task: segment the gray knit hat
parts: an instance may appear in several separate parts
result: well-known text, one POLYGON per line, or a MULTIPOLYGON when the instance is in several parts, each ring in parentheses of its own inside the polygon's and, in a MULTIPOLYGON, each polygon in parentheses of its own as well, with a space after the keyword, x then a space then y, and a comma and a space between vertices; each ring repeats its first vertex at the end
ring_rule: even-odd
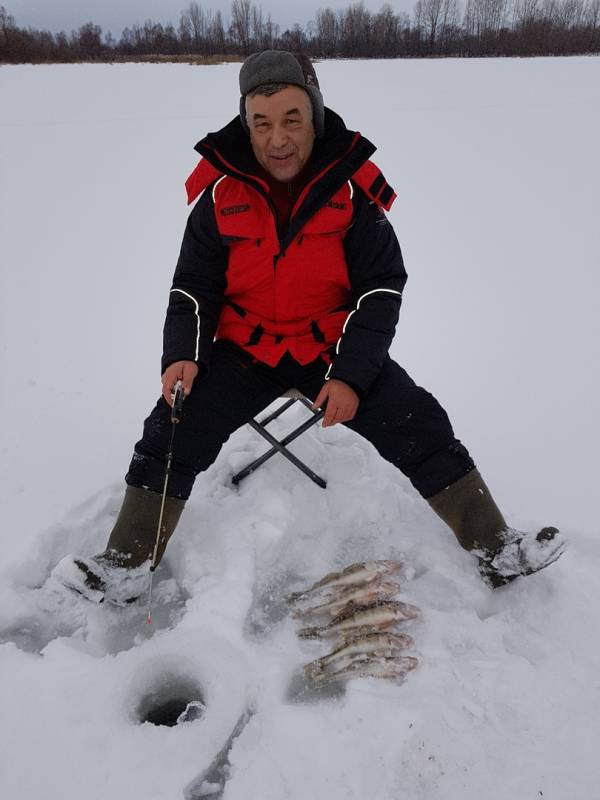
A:
POLYGON ((250 55, 244 62, 240 70, 239 79, 241 96, 240 105, 240 117, 244 128, 248 129, 245 106, 245 99, 248 94, 264 84, 271 83, 282 83, 299 86, 308 93, 313 109, 313 122, 317 137, 322 137, 324 128, 324 108, 323 99, 315 71, 310 59, 304 54, 294 54, 288 51, 276 50, 267 50, 262 52, 250 55))

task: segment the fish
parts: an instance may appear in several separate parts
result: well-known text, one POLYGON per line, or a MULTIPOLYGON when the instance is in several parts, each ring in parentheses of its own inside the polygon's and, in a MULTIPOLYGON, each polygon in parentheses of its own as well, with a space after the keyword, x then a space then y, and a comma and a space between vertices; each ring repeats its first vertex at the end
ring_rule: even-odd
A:
POLYGON ((342 640, 338 646, 330 653, 308 664, 304 668, 306 674, 310 677, 315 677, 325 671, 334 672, 345 667, 354 659, 358 657, 392 657, 403 651, 411 648, 414 643, 412 637, 406 634, 395 634, 388 632, 375 632, 347 640, 342 640))
POLYGON ((294 604, 303 600, 307 600, 322 594, 326 595, 353 585, 361 585, 369 582, 378 576, 390 575, 399 571, 403 567, 400 563, 387 560, 360 562, 349 566, 340 572, 334 572, 330 573, 307 589, 302 591, 290 594, 286 599, 289 604, 294 604))
POLYGON ((394 656, 390 657, 364 658, 356 658, 349 661, 346 665, 335 671, 322 673, 312 678, 317 684, 329 681, 362 677, 371 677, 401 680, 405 678, 407 674, 418 666, 418 659, 413 656, 394 656))
POLYGON ((338 614, 350 603, 358 605, 365 605, 378 600, 390 599, 401 591, 401 585, 395 582, 381 580, 381 576, 378 576, 369 583, 357 586, 350 586, 340 594, 327 599, 323 603, 298 609, 291 614, 295 618, 301 618, 328 614, 333 617, 338 614))
POLYGON ((406 603, 395 601, 382 601, 360 606, 350 604, 326 625, 302 628, 298 632, 299 638, 324 638, 337 637, 344 634, 349 634, 356 636, 382 630, 400 622, 416 618, 420 615, 420 610, 415 606, 406 603))

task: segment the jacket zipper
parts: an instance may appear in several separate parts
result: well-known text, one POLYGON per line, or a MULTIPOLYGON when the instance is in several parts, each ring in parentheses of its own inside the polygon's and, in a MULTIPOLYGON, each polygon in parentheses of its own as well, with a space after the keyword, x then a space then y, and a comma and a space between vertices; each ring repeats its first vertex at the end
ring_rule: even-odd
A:
MULTIPOLYGON (((225 161, 216 149, 211 148, 226 169, 224 173, 237 179, 254 189, 263 197, 270 209, 275 230, 275 235, 279 248, 279 253, 273 257, 273 268, 275 273, 278 260, 285 255, 285 251, 291 242, 287 244, 285 248, 281 247, 282 243, 277 228, 277 214, 275 206, 268 193, 264 191, 258 180, 234 169, 225 161)), ((299 208, 313 186, 338 163, 352 151, 361 137, 360 133, 356 133, 352 141, 344 153, 337 159, 329 164, 304 187, 290 213, 289 228, 294 214, 299 208)))

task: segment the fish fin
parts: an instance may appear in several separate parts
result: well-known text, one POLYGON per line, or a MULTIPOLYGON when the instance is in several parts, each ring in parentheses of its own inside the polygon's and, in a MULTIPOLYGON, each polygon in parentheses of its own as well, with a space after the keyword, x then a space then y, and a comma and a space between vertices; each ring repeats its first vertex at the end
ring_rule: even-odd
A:
POLYGON ((402 588, 402 585, 396 581, 388 581, 385 583, 389 586, 390 592, 394 589, 394 594, 399 594, 402 588))
POLYGON ((321 579, 313 584, 307 592, 308 593, 314 590, 321 588, 330 582, 339 578, 341 574, 340 572, 330 572, 321 579))
POLYGON ((353 600, 349 600, 346 604, 335 617, 332 618, 330 625, 332 626, 342 621, 357 610, 361 606, 353 600))
POLYGON ((288 602, 295 602, 300 599, 309 598, 311 594, 324 587, 330 582, 340 577, 342 573, 338 572, 331 572, 326 575, 307 589, 300 592, 296 592, 288 595, 288 602))
POLYGON ((305 591, 297 591, 299 592, 294 592, 288 595, 287 595, 285 599, 287 603, 291 605, 295 603, 304 598, 305 594, 305 591))
POLYGON ((379 599, 374 601, 366 603, 358 603, 354 601, 349 601, 335 618, 331 621, 330 626, 336 624, 360 611, 367 611, 374 608, 387 605, 388 601, 379 599))
POLYGON ((348 567, 344 568, 340 574, 345 576, 353 573, 359 571, 364 568, 366 562, 358 562, 348 566, 348 567))

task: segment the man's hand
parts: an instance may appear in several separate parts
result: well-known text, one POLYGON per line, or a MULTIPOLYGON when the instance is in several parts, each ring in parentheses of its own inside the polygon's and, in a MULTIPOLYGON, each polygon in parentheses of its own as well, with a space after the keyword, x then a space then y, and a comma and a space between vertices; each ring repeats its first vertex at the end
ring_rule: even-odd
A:
POLYGON ((178 380, 182 381, 185 396, 189 395, 191 391, 193 382, 198 373, 198 367, 194 361, 179 361, 169 365, 162 376, 163 396, 168 404, 172 407, 173 403, 172 393, 178 380))
POLYGON ((332 379, 325 383, 313 404, 313 409, 321 408, 326 401, 326 406, 325 415, 321 426, 326 427, 353 419, 359 406, 360 399, 354 390, 347 384, 340 380, 332 379))

